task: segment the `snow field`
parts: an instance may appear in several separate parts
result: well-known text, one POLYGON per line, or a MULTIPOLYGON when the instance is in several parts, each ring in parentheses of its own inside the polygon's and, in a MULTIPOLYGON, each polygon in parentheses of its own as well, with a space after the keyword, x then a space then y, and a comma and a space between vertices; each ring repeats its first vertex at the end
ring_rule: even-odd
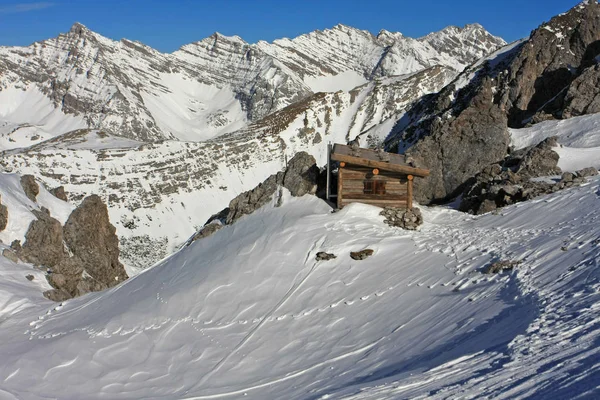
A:
POLYGON ((597 338, 598 276, 592 265, 597 262, 600 212, 598 205, 599 179, 589 184, 504 209, 501 214, 473 217, 448 209, 424 208, 426 223, 420 232, 399 231, 383 224, 378 208, 354 203, 334 215, 326 204, 314 197, 292 198, 285 195, 283 207, 268 206, 207 238, 200 240, 114 289, 76 299, 46 313, 46 302, 17 314, 0 334, 0 354, 5 355, 0 376, 5 391, 35 399, 47 392, 64 399, 83 394, 97 398, 250 398, 398 398, 426 396, 455 397, 463 393, 516 397, 546 388, 570 386, 577 393, 593 390, 593 359, 599 354, 592 344, 597 338), (484 276, 478 270, 497 258, 523 261, 515 272, 484 276), (348 252, 372 247, 375 255, 363 261, 350 260, 348 252), (331 251, 339 257, 330 261, 315 262, 317 251, 331 251), (528 365, 548 366, 548 373, 538 375, 528 365), (71 386, 62 385, 68 375, 71 386), (46 357, 51 345, 53 357, 46 357))
POLYGON ((511 144, 517 149, 535 145, 548 137, 557 136, 558 142, 561 146, 554 149, 560 156, 558 166, 564 171, 574 171, 591 166, 600 169, 600 115, 596 114, 586 115, 587 116, 574 117, 566 120, 546 121, 536 124, 529 128, 515 129, 509 129, 511 136, 511 144))

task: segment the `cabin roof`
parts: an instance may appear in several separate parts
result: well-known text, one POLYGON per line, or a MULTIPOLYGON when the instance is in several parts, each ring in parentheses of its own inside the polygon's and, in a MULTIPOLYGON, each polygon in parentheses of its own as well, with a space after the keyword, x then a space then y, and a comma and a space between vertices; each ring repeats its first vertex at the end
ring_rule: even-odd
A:
POLYGON ((357 152, 347 145, 335 144, 331 154, 331 160, 340 161, 355 165, 376 168, 382 170, 395 172, 422 177, 428 176, 430 171, 426 169, 417 168, 405 162, 405 156, 393 153, 385 152, 385 156, 382 160, 378 151, 359 147, 357 152))

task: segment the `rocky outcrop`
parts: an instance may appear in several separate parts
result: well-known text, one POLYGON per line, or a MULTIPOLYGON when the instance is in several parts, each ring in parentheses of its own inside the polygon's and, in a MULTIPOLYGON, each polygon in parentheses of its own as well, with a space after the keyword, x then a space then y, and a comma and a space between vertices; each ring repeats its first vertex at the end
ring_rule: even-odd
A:
POLYGON ((557 153, 552 150, 552 144, 556 143, 554 138, 550 138, 533 147, 510 155, 503 162, 491 165, 485 168, 465 185, 459 210, 475 214, 482 214, 494 211, 499 208, 519 202, 532 199, 541 195, 551 193, 583 183, 586 177, 599 174, 595 168, 587 168, 573 173, 569 172, 562 173, 557 164, 559 158, 557 153), (533 180, 531 178, 556 176, 560 174, 560 179, 533 180))
POLYGON ((546 139, 534 147, 526 151, 523 157, 519 159, 514 154, 508 157, 507 163, 513 163, 515 159, 518 159, 517 167, 515 172, 526 177, 535 177, 557 175, 562 173, 561 169, 558 167, 559 155, 552 148, 558 146, 557 137, 552 137, 546 139))
POLYGON ((37 195, 39 194, 39 186, 35 179, 33 175, 22 175, 20 182, 22 187, 24 191, 27 196, 31 201, 36 202, 37 195))
POLYGON ((271 176, 252 190, 242 193, 230 202, 225 220, 225 224, 231 224, 244 215, 250 214, 270 201, 276 193, 277 189, 281 186, 287 188, 293 196, 299 197, 308 194, 315 194, 317 190, 317 182, 319 175, 319 169, 316 165, 315 158, 305 152, 299 152, 290 160, 285 170, 271 176))
POLYGON ((45 209, 34 211, 37 219, 32 222, 26 234, 26 240, 22 247, 15 245, 15 253, 22 260, 46 269, 48 273, 48 281, 55 288, 43 294, 51 300, 59 301, 112 287, 128 278, 123 266, 119 261, 118 239, 114 227, 109 221, 107 208, 98 196, 93 195, 84 199, 80 206, 70 215, 64 227, 45 209))
POLYGON ((63 229, 60 222, 51 216, 47 209, 42 208, 42 211, 31 211, 36 215, 37 219, 32 221, 25 236, 25 241, 18 254, 21 259, 36 266, 43 266, 52 268, 60 263, 64 258, 69 257, 64 245, 63 229))
POLYGON ((534 31, 526 42, 510 46, 487 60, 468 68, 453 82, 436 95, 428 97, 414 107, 398 124, 388 146, 397 145, 401 148, 411 147, 405 152, 423 166, 431 169, 431 177, 415 181, 415 198, 424 203, 450 198, 460 193, 465 183, 485 166, 502 161, 507 154, 509 141, 507 127, 519 128, 535 120, 561 117, 578 114, 595 110, 597 89, 595 67, 590 69, 600 52, 600 5, 595 1, 587 1, 554 18, 534 31))
POLYGON ((1 195, 0 197, 0 231, 2 231, 7 228, 6 227, 8 223, 8 209, 6 205, 1 204, 1 195))

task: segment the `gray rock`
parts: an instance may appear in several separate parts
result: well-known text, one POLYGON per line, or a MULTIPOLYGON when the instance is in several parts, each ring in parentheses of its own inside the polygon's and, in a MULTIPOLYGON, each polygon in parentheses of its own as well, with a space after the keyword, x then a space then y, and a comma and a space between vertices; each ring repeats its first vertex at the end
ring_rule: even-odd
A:
POLYGON ((375 250, 369 249, 364 249, 359 251, 350 253, 350 257, 355 260, 363 260, 372 255, 373 255, 374 251, 375 250))
POLYGON ((494 211, 497 209, 497 205, 495 201, 488 199, 484 199, 478 207, 476 213, 477 215, 483 214, 494 211))
POLYGON ((20 241, 21 240, 13 240, 13 241, 10 246, 10 248, 16 252, 17 252, 21 251, 22 247, 20 241))
POLYGON ((89 292, 102 290, 113 286, 128 278, 122 264, 118 260, 119 253, 118 242, 114 226, 110 225, 107 208, 98 196, 93 195, 84 199, 80 206, 71 214, 64 227, 55 219, 51 217, 47 209, 42 207, 42 211, 33 211, 37 218, 30 225, 26 235, 26 240, 22 247, 15 241, 11 246, 17 256, 24 261, 48 268, 47 280, 55 289, 43 293, 48 299, 59 301, 82 295, 89 292))
POLYGON ((329 260, 334 259, 337 257, 336 255, 332 253, 322 252, 318 252, 316 255, 316 260, 319 261, 325 261, 329 260))
MULTIPOLYGON (((0 231, 3 231, 6 227, 8 223, 8 209, 5 205, 1 204, 0 205, 0 231)), ((1 195, 0 197, 0 202, 1 200, 1 195)))
POLYGON ((26 274, 26 279, 30 281, 33 281, 35 279, 34 275, 28 274, 27 276, 26 274))
POLYGON ((276 193, 279 186, 287 188, 293 196, 302 196, 306 194, 314 194, 317 189, 317 180, 319 176, 319 170, 317 166, 314 157, 305 152, 299 152, 289 162, 287 168, 283 171, 269 177, 255 188, 239 195, 230 202, 225 220, 225 224, 231 224, 244 215, 250 214, 270 201, 276 193))
POLYGON ((585 168, 576 172, 578 177, 583 177, 583 178, 587 177, 596 176, 599 174, 598 169, 597 169, 593 167, 587 167, 589 168, 585 168))
POLYGON ((23 175, 20 180, 21 185, 24 191, 27 196, 31 201, 36 202, 36 198, 39 193, 39 186, 35 180, 34 175, 23 175))
POLYGON ((6 249, 4 249, 2 253, 3 256, 8 259, 15 263, 18 263, 18 257, 17 253, 12 250, 6 249))
POLYGON ((89 281, 94 281, 85 287, 78 285, 78 295, 92 291, 101 290, 107 287, 112 287, 128 278, 123 265, 119 261, 118 238, 115 233, 117 229, 110 223, 107 208, 98 195, 90 195, 73 212, 68 219, 64 227, 64 239, 74 258, 78 258, 81 266, 90 277, 89 280, 83 279, 87 285, 89 281))
POLYGON ((488 274, 496 274, 507 270, 511 270, 521 264, 521 261, 509 261, 506 260, 495 262, 491 264, 484 268, 483 273, 488 274))
POLYGON ((576 176, 573 173, 569 172, 564 172, 561 176, 561 182, 573 182, 576 176))
POLYGON ((423 218, 419 208, 414 207, 410 210, 403 208, 385 207, 379 214, 385 217, 384 222, 393 227, 397 227, 408 230, 416 230, 423 222, 423 218))
POLYGON ((551 149, 557 145, 556 137, 551 137, 546 139, 536 146, 529 150, 521 160, 517 168, 517 173, 524 176, 533 177, 548 176, 561 174, 561 170, 558 166, 559 154, 551 149))
POLYGON ((213 234, 222 228, 224 226, 220 223, 214 222, 206 225, 199 231, 194 235, 187 245, 188 245, 195 241, 209 236, 213 234))
POLYGON ((64 186, 60 186, 50 190, 50 193, 56 197, 57 198, 64 201, 68 201, 67 195, 65 191, 64 186))
POLYGON ((40 266, 53 267, 60 263, 68 254, 63 245, 64 239, 62 226, 60 222, 52 217, 46 212, 34 210, 32 212, 36 215, 37 219, 31 222, 25 237, 25 242, 18 254, 21 259, 36 266, 40 266))

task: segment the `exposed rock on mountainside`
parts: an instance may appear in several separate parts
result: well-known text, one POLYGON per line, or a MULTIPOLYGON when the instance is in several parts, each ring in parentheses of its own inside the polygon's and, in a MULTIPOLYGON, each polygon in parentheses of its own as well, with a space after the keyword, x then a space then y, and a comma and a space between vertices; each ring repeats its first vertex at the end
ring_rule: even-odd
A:
POLYGON ((225 224, 231 224, 244 215, 250 214, 270 201, 276 193, 277 189, 282 186, 288 189, 293 196, 302 196, 306 194, 315 194, 317 190, 317 180, 319 175, 319 171, 314 158, 305 152, 298 152, 290 161, 286 169, 274 175, 272 175, 252 190, 242 193, 230 202, 225 220, 225 224))
POLYGON ((567 172, 561 174, 561 170, 557 165, 560 156, 551 148, 557 145, 556 138, 552 137, 545 140, 536 146, 513 153, 500 163, 490 165, 466 183, 460 205, 460 210, 475 214, 483 214, 511 204, 532 199, 538 196, 578 185, 584 182, 586 177, 597 175, 598 171, 594 168, 587 168, 573 173, 567 172), (548 176, 560 176, 560 179, 552 179, 548 176), (542 180, 532 178, 547 177, 542 180))
MULTIPOLYGON (((230 202, 228 207, 213 215, 202 228, 187 241, 188 245, 194 241, 211 235, 226 225, 232 224, 245 215, 249 215, 274 199, 274 196, 281 196, 282 193, 277 191, 282 187, 287 188, 292 196, 298 197, 308 194, 315 194, 317 190, 317 184, 319 177, 319 169, 314 158, 306 152, 298 152, 289 162, 285 169, 269 177, 253 189, 240 194, 230 202)), ((276 200, 279 204, 281 197, 276 200)))
POLYGON ((595 1, 585 1, 568 12, 555 17, 535 30, 527 41, 514 44, 466 70, 453 82, 436 95, 414 107, 409 116, 397 124, 395 138, 388 143, 405 148, 416 142, 406 153, 432 169, 431 177, 415 183, 416 198, 422 202, 443 199, 459 193, 463 184, 485 166, 502 160, 508 151, 508 127, 521 127, 531 121, 572 115, 595 110, 594 73, 600 49, 600 5, 595 1))
POLYGON ((21 185, 24 191, 27 196, 31 201, 36 202, 36 198, 39 193, 39 187, 33 175, 23 175, 21 178, 21 185))
POLYGON ((59 301, 82 295, 89 292, 102 290, 113 286, 128 278, 123 266, 119 261, 118 239, 113 225, 109 222, 107 209, 98 196, 93 195, 84 199, 80 206, 71 214, 64 227, 44 208, 40 211, 33 211, 37 218, 31 224, 25 236, 26 240, 22 247, 16 246, 16 254, 22 260, 47 269, 49 282, 55 289, 44 293, 51 300, 59 301))

